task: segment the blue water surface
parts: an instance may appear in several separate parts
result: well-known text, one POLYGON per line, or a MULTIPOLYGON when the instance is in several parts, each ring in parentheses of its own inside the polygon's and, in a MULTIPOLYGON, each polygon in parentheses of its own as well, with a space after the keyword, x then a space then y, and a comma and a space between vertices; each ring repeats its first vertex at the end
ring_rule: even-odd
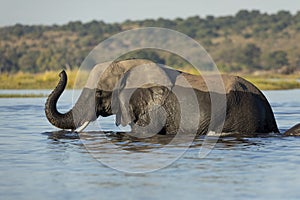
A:
MULTIPOLYGON (((46 98, 1 98, 0 103, 0 199, 73 199, 180 199, 300 199, 300 137, 284 137, 278 136, 247 138, 238 138, 230 137, 222 139, 205 158, 199 158, 199 151, 204 138, 198 137, 191 147, 178 159, 166 167, 147 173, 128 173, 116 170, 104 165, 91 154, 84 144, 86 142, 71 133, 65 137, 56 137, 54 133, 58 130, 47 121, 44 112, 44 105, 46 98)), ((264 92, 271 104, 281 133, 300 121, 300 90, 287 90, 285 91, 268 91, 264 92)), ((143 153, 160 146, 150 142, 144 142, 129 143, 123 140, 117 144, 122 148, 128 148, 127 144, 134 146, 142 146, 143 153)), ((68 110, 72 104, 72 91, 67 91, 59 102, 59 108, 62 112, 68 110)), ((103 130, 116 129, 113 117, 100 119, 103 130)), ((157 155, 156 159, 150 160, 155 164, 163 161, 163 156, 157 155)), ((106 153, 114 159, 113 153, 108 149, 101 149, 106 153)), ((182 147, 173 146, 173 152, 180 151, 182 147)), ((49 93, 50 91, 37 91, 37 93, 49 93)), ((103 137, 103 144, 109 142, 103 137)), ((31 93, 31 91, 21 91, 21 93, 31 93)), ((1 93, 10 93, 10 91, 1 91, 1 93)), ((122 163, 122 159, 114 161, 122 163)), ((131 160, 136 163, 138 158, 131 160)), ((99 148, 104 148, 99 142, 99 148)), ((91 125, 90 129, 96 126, 91 125)))

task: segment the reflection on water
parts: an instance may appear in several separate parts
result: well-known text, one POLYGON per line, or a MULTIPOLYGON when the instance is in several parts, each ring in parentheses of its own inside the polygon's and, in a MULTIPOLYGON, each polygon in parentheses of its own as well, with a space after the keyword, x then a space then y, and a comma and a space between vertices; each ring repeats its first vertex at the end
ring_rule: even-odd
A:
POLYGON ((46 132, 42 134, 49 136, 48 139, 65 143, 77 141, 76 144, 86 149, 89 154, 105 166, 122 172, 139 173, 156 171, 171 165, 187 151, 192 151, 197 153, 195 159, 201 159, 199 154, 201 148, 203 148, 204 141, 213 147, 213 151, 220 150, 236 150, 240 151, 259 148, 263 148, 270 141, 275 140, 279 141, 286 138, 281 134, 264 134, 250 137, 243 136, 219 137, 217 143, 215 143, 215 138, 205 138, 205 136, 196 136, 191 144, 186 141, 186 138, 180 138, 177 143, 172 142, 176 135, 155 135, 149 138, 137 138, 132 136, 127 132, 98 131, 94 131, 79 133, 61 130, 61 131, 46 132))
MULTIPOLYGON (((57 131, 47 132, 42 133, 43 135, 47 135, 49 139, 56 141, 62 140, 66 141, 81 140, 82 144, 88 143, 95 146, 100 148, 104 143, 111 143, 115 145, 124 150, 133 151, 137 152, 149 149, 161 148, 170 143, 174 139, 175 135, 155 135, 151 137, 147 138, 139 138, 131 136, 126 132, 100 131, 95 131, 85 132, 79 133, 70 131, 62 130, 57 131)), ((252 141, 250 137, 246 138, 239 135, 239 136, 222 137, 218 138, 218 143, 214 146, 217 148, 229 148, 233 147, 237 145, 247 146, 252 145, 256 145, 258 144, 252 141)), ((206 137, 202 135, 200 136, 196 136, 189 148, 197 148, 201 147, 206 137)), ((280 138, 285 137, 281 134, 274 134, 264 134, 251 138, 280 138)), ((184 143, 184 138, 181 139, 183 140, 172 146, 180 148, 182 143, 184 143)), ((212 145, 215 141, 215 138, 211 138, 212 145)), ((207 142, 210 142, 209 138, 208 136, 207 142)))
MULTIPOLYGON (((0 99, 0 157, 0 193, 1 199, 121 199, 209 199, 217 198, 228 199, 238 198, 273 199, 298 199, 300 195, 299 187, 300 181, 299 167, 300 163, 300 137, 284 137, 276 135, 253 137, 231 137, 221 138, 207 157, 203 159, 199 159, 199 152, 203 143, 204 137, 198 136, 184 154, 166 167, 150 173, 124 173, 108 167, 112 165, 119 167, 127 163, 137 168, 152 169, 160 166, 168 152, 181 152, 185 147, 181 144, 173 145, 165 152, 152 153, 165 147, 174 137, 156 136, 151 138, 141 139, 133 138, 125 134, 107 131, 116 129, 111 118, 103 118, 99 122, 105 131, 97 132, 90 130, 82 134, 56 130, 46 119, 44 115, 44 108, 45 98, 31 98, 27 99, 0 99), (156 155, 150 159, 146 159, 145 155, 156 155), (144 165, 138 165, 140 160, 144 160, 144 165), (119 156, 116 150, 120 150, 123 154, 119 156), (114 149, 110 149, 107 145, 114 145, 114 149)), ((279 127, 282 132, 300 121, 300 98, 300 90, 291 90, 289 91, 269 91, 265 93, 273 108, 279 127)), ((59 109, 63 111, 69 109, 72 101, 66 93, 67 98, 63 98, 59 103, 59 109)))
MULTIPOLYGON (((80 140, 83 145, 89 146, 93 146, 94 150, 98 148, 102 148, 105 143, 112 144, 123 150, 135 152, 147 152, 146 150, 161 148, 170 143, 174 139, 175 135, 155 135, 151 137, 147 138, 139 138, 131 136, 126 132, 99 131, 88 132, 84 132, 80 133, 62 130, 57 131, 47 132, 42 133, 43 135, 47 135, 49 139, 56 141, 67 141, 80 140)), ((247 139, 239 137, 226 137, 222 138, 218 138, 218 142, 215 147, 229 148, 237 144, 250 145, 255 145, 255 143, 251 142, 248 143, 247 139)), ((201 147, 204 141, 204 136, 197 136, 189 146, 189 148, 197 148, 201 147)), ((182 146, 185 138, 182 138, 182 141, 177 143, 178 144, 173 144, 173 148, 184 148, 187 146, 182 146)), ((215 139, 211 141, 214 144, 215 139)), ((106 149, 104 150, 110 151, 110 149, 106 149)), ((210 142, 208 139, 207 142, 210 142)))

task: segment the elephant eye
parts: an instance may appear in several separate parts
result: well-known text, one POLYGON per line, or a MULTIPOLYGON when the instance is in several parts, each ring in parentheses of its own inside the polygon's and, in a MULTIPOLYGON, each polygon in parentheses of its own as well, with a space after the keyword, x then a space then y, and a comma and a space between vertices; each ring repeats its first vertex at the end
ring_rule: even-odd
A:
POLYGON ((98 90, 97 92, 96 90, 95 97, 95 98, 99 99, 96 101, 102 101, 106 99, 110 99, 112 95, 112 92, 102 91, 98 90))
POLYGON ((97 98, 101 97, 101 93, 100 92, 96 92, 95 95, 95 97, 99 97, 97 98))

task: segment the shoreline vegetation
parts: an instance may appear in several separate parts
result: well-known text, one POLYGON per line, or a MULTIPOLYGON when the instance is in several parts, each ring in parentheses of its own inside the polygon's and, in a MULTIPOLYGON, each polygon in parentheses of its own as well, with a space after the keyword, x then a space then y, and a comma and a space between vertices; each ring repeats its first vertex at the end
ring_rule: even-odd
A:
MULTIPOLYGON (((27 25, 17 24, 12 26, 0 27, 0 73, 17 73, 21 71, 31 73, 43 73, 47 71, 58 71, 63 65, 67 69, 76 70, 92 49, 105 40, 116 34, 138 28, 156 27, 170 29, 185 34, 197 42, 207 51, 221 71, 232 73, 267 71, 280 71, 284 74, 292 74, 300 68, 300 18, 300 12, 292 13, 282 10, 272 14, 264 13, 257 10, 240 10, 235 15, 221 16, 217 17, 211 16, 202 17, 198 16, 191 16, 186 18, 166 19, 162 18, 139 20, 127 20, 121 23, 107 23, 95 20, 89 22, 73 21, 60 25, 27 25)), ((156 45, 160 45, 161 40, 151 39, 151 37, 136 38, 134 34, 125 39, 114 43, 110 48, 119 49, 129 48, 122 58, 138 58, 147 59, 170 66, 185 67, 186 62, 179 56, 165 50, 148 48, 132 50, 128 47, 131 42, 138 46, 142 46, 151 40, 156 45)), ((191 56, 198 51, 193 48, 188 48, 191 56)), ((161 38, 166 44, 175 42, 166 38, 161 38)))
MULTIPOLYGON (((95 20, 89 22, 71 21, 66 24, 49 26, 43 25, 27 25, 17 24, 12 26, 0 27, 0 89, 54 89, 59 79, 58 75, 62 67, 66 68, 69 79, 67 89, 73 89, 75 84, 78 89, 82 88, 85 83, 86 74, 77 75, 78 69, 82 62, 92 49, 101 42, 114 35, 122 32, 138 28, 152 27, 167 28, 185 34, 193 39, 201 45, 213 59, 221 72, 241 76, 255 85, 261 90, 276 90, 300 88, 300 30, 300 11, 293 13, 282 10, 272 14, 264 13, 257 10, 240 10, 235 15, 221 16, 217 17, 211 16, 202 17, 198 16, 191 16, 186 18, 166 19, 162 18, 139 20, 127 20, 121 23, 107 23, 95 20)), ((189 67, 187 62, 179 56, 167 51, 149 48, 132 51, 129 48, 127 53, 117 59, 146 59, 188 72, 195 73, 193 69, 189 67)), ((127 47, 130 37, 123 41, 118 42, 112 47, 117 49, 127 47)), ((137 44, 142 46, 149 38, 133 38, 137 44)), ((198 52, 189 48, 191 55, 198 52)), ((0 95, 6 97, 16 97, 16 95, 0 95)), ((25 97, 39 95, 32 94, 25 97)), ((207 71, 211 67, 207 65, 207 71)))
MULTIPOLYGON (((49 71, 42 73, 35 73, 37 74, 20 72, 13 74, 4 73, 0 74, 0 89, 4 90, 15 89, 51 89, 51 90, 55 88, 57 83, 58 83, 60 71, 49 71)), ((293 74, 289 75, 285 75, 276 73, 270 73, 248 74, 235 73, 234 75, 241 76, 255 85, 261 90, 275 90, 296 89, 300 89, 300 73, 293 74)), ((45 94, 0 94, 0 98, 20 98, 41 97, 45 97, 45 94)), ((68 78, 68 83, 66 87, 68 89, 73 89, 76 79, 77 74, 77 70, 67 70, 68 78)))
MULTIPOLYGON (((0 74, 0 89, 54 89, 58 83, 60 71, 46 71, 48 72, 40 73, 19 72, 11 74, 7 73, 0 74)), ((75 79, 77 72, 77 70, 67 70, 68 78, 68 82, 66 88, 68 89, 73 88, 74 82, 75 84, 75 79)))
POLYGON ((13 94, 7 93, 9 94, 0 94, 0 98, 34 98, 47 97, 47 95, 43 94, 31 94, 33 93, 25 94, 13 94))

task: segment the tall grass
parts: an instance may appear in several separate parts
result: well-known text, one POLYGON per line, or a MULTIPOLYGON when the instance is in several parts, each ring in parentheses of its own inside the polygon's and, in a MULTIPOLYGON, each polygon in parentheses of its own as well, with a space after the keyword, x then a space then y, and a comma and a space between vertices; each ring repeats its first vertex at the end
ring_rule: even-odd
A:
POLYGON ((287 75, 275 74, 271 74, 269 75, 263 75, 257 76, 251 75, 241 76, 243 77, 258 87, 259 89, 264 90, 276 90, 293 89, 300 88, 300 75, 287 75))
MULTIPOLYGON (((14 74, 8 74, 6 73, 0 74, 0 89, 54 89, 57 84, 59 80, 59 76, 60 71, 49 71, 43 73, 33 74, 21 72, 14 74)), ((265 75, 240 75, 258 87, 259 89, 264 90, 292 89, 300 88, 300 74, 292 75, 285 75, 271 74, 265 75)), ((80 79, 76 80, 78 70, 67 70, 68 77, 68 81, 67 88, 71 89, 75 87, 75 81, 76 83, 76 87, 79 88, 83 86, 88 75, 80 71, 80 79)), ((195 74, 197 72, 186 69, 185 71, 191 72, 195 74)))
MULTIPOLYGON (((0 89, 53 89, 57 84, 59 80, 59 76, 60 71, 47 71, 47 72, 35 74, 20 72, 19 72, 15 74, 11 74, 5 73, 0 75, 0 89)), ((73 88, 75 81, 77 70, 68 70, 67 73, 68 75, 68 79, 67 88, 73 88)))

